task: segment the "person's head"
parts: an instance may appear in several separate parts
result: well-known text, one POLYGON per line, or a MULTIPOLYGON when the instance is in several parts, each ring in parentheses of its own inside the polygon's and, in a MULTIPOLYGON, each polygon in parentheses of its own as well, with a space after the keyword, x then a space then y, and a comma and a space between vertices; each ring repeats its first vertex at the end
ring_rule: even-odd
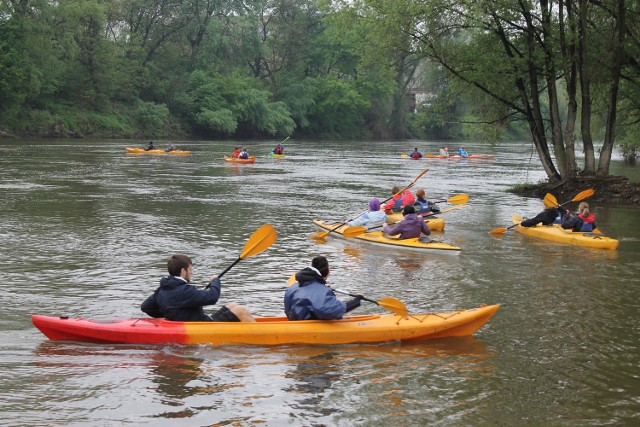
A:
POLYGON ((192 269, 192 260, 188 256, 180 254, 175 254, 169 259, 167 264, 168 272, 171 276, 176 276, 184 278, 188 282, 190 281, 192 269))
POLYGON ((400 188, 397 186, 393 186, 391 190, 391 193, 394 195, 400 192, 400 188))
POLYGON ((245 147, 243 147, 242 150, 245 151, 248 149, 245 147))
POLYGON ((448 147, 444 146, 446 147, 444 147, 445 151, 448 151, 448 147))
POLYGON ((583 214, 581 215, 585 216, 589 215, 590 211, 589 208, 589 204, 586 202, 581 202, 579 205, 578 209, 578 213, 583 214))
POLYGON ((414 214, 415 212, 413 205, 409 205, 404 207, 402 212, 403 216, 406 216, 410 214, 414 214))
POLYGON ((418 148, 416 147, 415 146, 414 151, 418 151, 418 148))
POLYGON ((375 198, 371 198, 369 202, 369 207, 370 211, 379 211, 380 209, 380 201, 379 199, 374 197, 375 198))
POLYGON ((318 270, 325 280, 328 276, 330 271, 329 268, 329 264, 327 259, 323 256, 318 256, 314 258, 313 259, 311 265, 314 268, 318 270))
POLYGON ((425 199, 426 197, 425 190, 423 189, 418 189, 416 192, 416 196, 421 199, 425 199))
POLYGON ((462 145, 461 148, 464 149, 464 145, 462 145))

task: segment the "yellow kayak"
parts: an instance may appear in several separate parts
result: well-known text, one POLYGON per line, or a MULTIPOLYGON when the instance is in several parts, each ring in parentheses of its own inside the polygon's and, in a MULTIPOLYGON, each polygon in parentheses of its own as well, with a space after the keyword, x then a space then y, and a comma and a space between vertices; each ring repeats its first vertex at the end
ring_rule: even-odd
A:
POLYGON ((394 314, 348 316, 340 320, 320 320, 290 321, 285 317, 258 317, 256 322, 181 322, 150 318, 103 320, 32 315, 32 323, 50 340, 66 340, 97 343, 162 344, 252 345, 315 344, 378 343, 388 341, 412 341, 436 338, 472 335, 498 312, 499 305, 483 306, 477 308, 444 312, 400 315, 394 314))
POLYGON ((141 148, 136 148, 126 147, 125 149, 127 153, 134 154, 154 154, 177 155, 187 155, 191 153, 191 151, 174 150, 168 152, 163 149, 159 149, 145 150, 141 148))
MULTIPOLYGON (((426 217, 425 221, 431 231, 444 231, 445 225, 445 220, 441 218, 437 217, 426 217)), ((404 218, 401 212, 389 214, 388 213, 386 222, 389 224, 393 224, 403 220, 404 218)))
MULTIPOLYGON (((614 250, 618 248, 619 241, 613 238, 602 235, 596 232, 576 232, 564 229, 558 224, 554 224, 546 226, 539 224, 537 226, 531 227, 525 227, 518 225, 514 228, 519 232, 523 234, 551 241, 581 246, 600 249, 614 250)), ((514 225, 522 222, 524 218, 517 215, 512 215, 512 221, 514 225)))
MULTIPOLYGON (((459 253, 461 248, 444 242, 432 241, 427 237, 423 238, 400 239, 388 236, 380 230, 378 231, 369 231, 351 238, 360 242, 364 242, 380 246, 425 252, 437 251, 444 252, 459 253)), ((320 220, 314 220, 313 223, 320 229, 324 231, 331 230, 331 234, 347 239, 343 235, 344 230, 348 228, 348 224, 330 223, 326 223, 320 220)))

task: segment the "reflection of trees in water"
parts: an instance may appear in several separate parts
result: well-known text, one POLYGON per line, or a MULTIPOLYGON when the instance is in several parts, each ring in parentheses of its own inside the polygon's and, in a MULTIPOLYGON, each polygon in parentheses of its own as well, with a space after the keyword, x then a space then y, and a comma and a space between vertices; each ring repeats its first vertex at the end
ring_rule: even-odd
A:
POLYGON ((152 359, 153 368, 151 370, 153 383, 157 385, 158 392, 162 395, 167 397, 181 399, 203 393, 209 392, 208 388, 190 385, 188 384, 197 379, 203 375, 201 367, 202 359, 182 356, 178 356, 162 352, 158 352, 152 359))

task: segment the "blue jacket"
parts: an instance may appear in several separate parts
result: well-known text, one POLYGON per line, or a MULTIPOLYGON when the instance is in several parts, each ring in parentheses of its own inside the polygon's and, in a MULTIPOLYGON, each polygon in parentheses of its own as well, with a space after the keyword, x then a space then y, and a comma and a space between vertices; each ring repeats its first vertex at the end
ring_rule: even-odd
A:
POLYGON ((414 213, 405 216, 403 220, 395 227, 384 226, 384 232, 391 236, 400 235, 399 239, 418 238, 423 233, 429 236, 431 232, 426 223, 421 217, 419 217, 414 213))
POLYGON ((163 317, 168 320, 179 321, 211 321, 211 318, 203 311, 203 306, 215 304, 219 299, 221 291, 221 282, 217 278, 211 282, 209 289, 201 290, 189 284, 180 277, 169 276, 161 279, 160 284, 156 291, 143 302, 141 306, 141 310, 150 316, 156 318, 163 317))
POLYGON ((284 310, 289 320, 310 320, 315 319, 326 320, 341 319, 347 310, 347 304, 337 299, 334 293, 330 288, 326 286, 326 282, 314 269, 306 268, 296 274, 297 283, 288 288, 285 293, 284 304, 284 310))
POLYGON ((383 225, 386 220, 387 216, 384 211, 371 211, 366 213, 359 216, 353 220, 348 222, 348 226, 363 226, 369 228, 375 227, 376 226, 383 225))

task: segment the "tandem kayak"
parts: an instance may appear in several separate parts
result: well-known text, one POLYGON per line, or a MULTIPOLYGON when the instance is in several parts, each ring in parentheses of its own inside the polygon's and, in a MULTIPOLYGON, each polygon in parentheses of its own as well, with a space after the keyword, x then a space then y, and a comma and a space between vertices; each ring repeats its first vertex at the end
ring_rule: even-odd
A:
MULTIPOLYGON (((459 253, 461 248, 447 243, 434 241, 426 237, 422 238, 400 239, 385 235, 382 230, 376 231, 369 231, 351 238, 360 242, 364 242, 380 246, 392 248, 425 252, 438 251, 442 252, 459 253)), ((312 222, 321 230, 326 231, 330 230, 338 236, 345 238, 342 234, 344 230, 348 228, 348 224, 328 223, 318 220, 312 222)))
MULTIPOLYGON (((427 218, 426 217, 425 221, 431 231, 444 231, 445 225, 445 220, 438 217, 431 216, 427 218)), ((390 224, 394 224, 404 219, 403 213, 399 212, 397 213, 392 213, 387 215, 386 223, 390 224)))
POLYGON ((84 342, 118 344, 181 344, 242 345, 320 344, 376 343, 390 341, 411 341, 447 337, 472 335, 498 311, 499 304, 469 309, 434 313, 398 315, 394 314, 347 316, 340 320, 320 320, 290 321, 285 317, 257 317, 255 322, 189 322, 169 321, 164 319, 142 318, 111 320, 92 320, 80 318, 56 317, 32 315, 32 323, 50 340, 66 340, 84 342))
MULTIPOLYGON (((614 250, 618 248, 619 240, 605 236, 596 232, 576 232, 564 229, 558 224, 554 224, 546 226, 539 223, 536 227, 525 227, 518 225, 514 228, 519 232, 523 234, 551 241, 581 246, 599 249, 603 249, 614 250)), ((514 225, 518 224, 523 221, 523 217, 516 215, 512 215, 512 221, 514 225)))
POLYGON ((168 152, 163 149, 159 149, 145 150, 142 148, 136 148, 126 147, 125 149, 127 153, 134 154, 153 154, 176 155, 187 155, 191 153, 191 151, 176 150, 168 151, 168 152))
POLYGON ((251 156, 247 159, 233 158, 225 155, 223 159, 227 162, 245 164, 251 164, 255 163, 256 159, 256 156, 251 156))

